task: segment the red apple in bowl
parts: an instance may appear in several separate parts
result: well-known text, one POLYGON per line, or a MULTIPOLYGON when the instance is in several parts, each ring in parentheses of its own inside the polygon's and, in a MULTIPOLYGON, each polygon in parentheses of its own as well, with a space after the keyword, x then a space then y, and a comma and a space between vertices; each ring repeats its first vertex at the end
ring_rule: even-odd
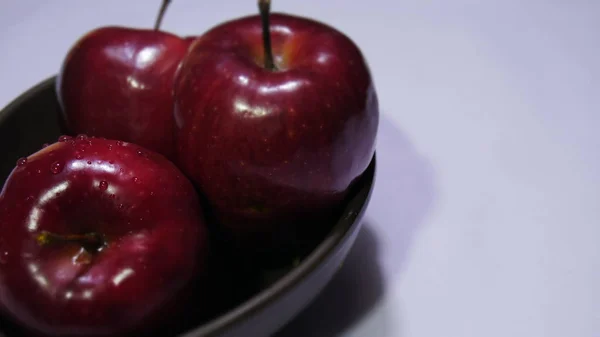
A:
POLYGON ((261 15, 240 18, 219 25, 206 32, 192 46, 184 59, 175 84, 175 116, 178 129, 178 162, 183 171, 200 187, 211 206, 218 221, 244 255, 289 258, 298 247, 311 242, 315 236, 329 229, 337 208, 347 195, 350 187, 366 170, 373 156, 379 115, 376 91, 366 60, 357 45, 348 37, 331 26, 310 19, 284 14, 269 14, 269 1, 260 0, 261 15))
POLYGON ((166 322, 179 312, 186 310, 184 306, 194 282, 202 279, 208 254, 207 232, 202 211, 193 186, 175 166, 161 155, 126 142, 78 136, 77 138, 62 137, 59 141, 19 161, 5 183, 0 196, 0 306, 7 315, 33 333, 49 336, 114 336, 139 335, 166 322))
POLYGON ((62 110, 61 118, 66 132, 72 134, 84 133, 89 135, 122 140, 138 144, 173 159, 175 151, 174 139, 173 96, 172 88, 175 74, 183 57, 194 38, 183 38, 158 29, 168 1, 164 1, 154 29, 139 29, 127 27, 104 27, 93 30, 77 41, 66 56, 57 78, 57 94, 62 110))

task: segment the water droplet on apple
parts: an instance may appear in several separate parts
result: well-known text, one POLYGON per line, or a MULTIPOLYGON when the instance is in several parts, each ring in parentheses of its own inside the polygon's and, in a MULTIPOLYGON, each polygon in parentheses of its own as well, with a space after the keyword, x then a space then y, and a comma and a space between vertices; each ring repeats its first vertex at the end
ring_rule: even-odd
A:
POLYGON ((119 210, 120 209, 123 209, 124 207, 124 203, 123 205, 122 203, 118 205, 119 210))
POLYGON ((106 191, 108 188, 108 183, 105 181, 100 181, 99 185, 99 189, 102 191, 106 191))
POLYGON ((78 134, 80 135, 77 135, 76 139, 79 140, 84 140, 88 138, 87 135, 83 134, 78 134))
POLYGON ((83 158, 83 155, 81 153, 77 152, 76 152, 76 157, 75 155, 76 159, 77 159, 79 160, 83 158))
POLYGON ((42 146, 42 148, 45 148, 49 146, 49 144, 48 143, 44 143, 42 146))
POLYGON ((109 160, 109 164, 112 164, 110 165, 114 164, 114 160, 109 160))
POLYGON ((90 165, 93 163, 91 161, 87 161, 87 164, 90 165))
POLYGON ((66 142, 72 139, 72 137, 71 136, 63 135, 58 138, 59 143, 60 142, 66 142))
POLYGON ((42 173, 41 169, 39 169, 35 172, 37 172, 37 174, 41 174, 42 173))
POLYGON ((155 193, 152 191, 150 192, 150 196, 154 196, 155 193))
POLYGON ((61 173, 63 169, 63 165, 61 162, 55 161, 57 162, 52 163, 50 167, 50 169, 51 173, 56 174, 61 173))
POLYGON ((108 146, 109 151, 111 151, 113 147, 112 143, 111 145, 110 143, 108 146))
POLYGON ((27 158, 24 157, 17 160, 17 166, 24 166, 27 162, 27 158))
POLYGON ((119 140, 117 142, 116 140, 116 145, 119 146, 123 146, 123 142, 119 140))
POLYGON ((133 181, 136 183, 139 183, 140 181, 138 177, 133 177, 133 181))

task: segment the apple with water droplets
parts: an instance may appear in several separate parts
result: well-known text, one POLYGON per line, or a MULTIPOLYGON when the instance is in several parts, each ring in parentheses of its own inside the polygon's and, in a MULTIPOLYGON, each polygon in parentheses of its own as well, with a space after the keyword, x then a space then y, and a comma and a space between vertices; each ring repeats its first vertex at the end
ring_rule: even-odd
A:
POLYGON ((82 135, 75 138, 64 136, 58 141, 25 158, 18 159, 0 194, 0 307, 8 317, 26 328, 29 333, 47 336, 127 336, 140 335, 173 319, 184 310, 193 288, 203 281, 208 254, 208 235, 203 213, 193 185, 171 162, 161 155, 127 142, 86 137, 82 135))
POLYGON ((219 25, 204 33, 193 45, 183 60, 175 85, 175 116, 178 129, 178 162, 183 171, 196 182, 210 204, 219 223, 242 255, 286 259, 305 243, 308 248, 314 238, 330 228, 338 208, 354 183, 367 168, 373 157, 379 116, 377 95, 366 60, 358 47, 349 37, 332 27, 310 19, 286 14, 269 14, 269 1, 259 0, 261 15, 239 18, 219 25))

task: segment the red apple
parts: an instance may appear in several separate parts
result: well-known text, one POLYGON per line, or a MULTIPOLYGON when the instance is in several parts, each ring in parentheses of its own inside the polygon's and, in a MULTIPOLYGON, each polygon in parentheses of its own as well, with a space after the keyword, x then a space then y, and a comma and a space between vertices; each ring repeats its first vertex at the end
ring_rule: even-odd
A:
POLYGON ((175 84, 176 100, 175 116, 178 129, 178 162, 183 171, 196 182, 212 206, 217 219, 245 253, 258 253, 274 257, 285 256, 305 241, 309 242, 315 233, 328 230, 336 208, 346 196, 353 183, 367 168, 373 156, 379 116, 377 95, 365 58, 355 43, 341 32, 327 25, 310 19, 284 14, 268 14, 269 1, 260 1, 261 16, 244 17, 218 25, 202 35, 193 45, 184 59, 175 84))
POLYGON ((174 138, 173 97, 172 89, 175 73, 193 38, 181 38, 172 34, 157 30, 168 1, 164 1, 154 30, 122 27, 103 27, 90 32, 76 42, 66 57, 57 78, 57 94, 63 111, 62 120, 66 132, 73 134, 84 133, 89 135, 122 140, 135 143, 160 153, 172 159, 175 152, 174 138))
POLYGON ((130 143, 79 136, 74 140, 66 137, 28 157, 20 160, 6 182, 0 197, 0 303, 7 315, 31 331, 48 336, 93 336, 138 335, 146 329, 153 329, 181 310, 193 282, 202 276, 208 253, 207 232, 195 190, 185 176, 169 161, 162 156, 130 143))

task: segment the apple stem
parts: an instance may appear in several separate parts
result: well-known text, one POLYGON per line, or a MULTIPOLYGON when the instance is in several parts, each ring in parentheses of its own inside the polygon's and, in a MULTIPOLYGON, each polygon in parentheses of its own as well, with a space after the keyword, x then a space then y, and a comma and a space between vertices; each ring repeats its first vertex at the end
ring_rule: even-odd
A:
POLYGON ((262 29, 264 52, 264 65, 266 69, 273 71, 277 69, 275 65, 272 50, 270 28, 270 0, 258 0, 258 5, 260 13, 262 25, 262 29))
POLYGON ((105 241, 102 235, 95 233, 81 234, 65 235, 61 235, 53 233, 46 231, 42 231, 37 237, 36 239, 39 245, 43 246, 55 243, 63 243, 68 242, 81 244, 87 251, 91 252, 95 252, 105 245, 105 241))
POLYGON ((163 18, 168 7, 171 2, 171 0, 163 0, 156 19, 155 21, 154 30, 159 30, 162 23, 163 18))

